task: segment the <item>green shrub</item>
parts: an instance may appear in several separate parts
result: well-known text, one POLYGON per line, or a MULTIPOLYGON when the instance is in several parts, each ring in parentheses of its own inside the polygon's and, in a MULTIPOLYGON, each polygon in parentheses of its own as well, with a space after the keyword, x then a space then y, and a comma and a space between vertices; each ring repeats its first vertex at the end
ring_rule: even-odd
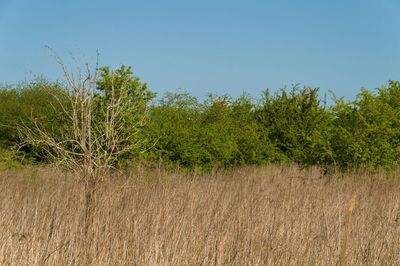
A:
POLYGON ((148 114, 150 118, 146 131, 150 138, 150 143, 154 143, 154 146, 144 157, 159 161, 166 166, 173 167, 177 164, 191 168, 209 162, 209 155, 202 145, 198 141, 198 135, 201 129, 199 122, 200 114, 200 106, 197 99, 184 92, 168 93, 157 103, 151 106, 148 114))
POLYGON ((22 165, 20 161, 20 159, 17 152, 14 150, 10 150, 0 149, 0 170, 2 170, 16 168, 20 167, 22 165))
MULTIPOLYGON (((15 148, 17 144, 21 143, 23 140, 19 139, 18 129, 18 125, 23 124, 32 126, 34 122, 40 120, 44 127, 58 134, 62 138, 63 131, 66 126, 64 122, 65 118, 58 102, 65 100, 65 93, 59 83, 50 83, 42 79, 38 79, 33 82, 16 86, 10 86, 0 89, 0 147, 7 149, 15 148)), ((29 145, 23 145, 20 150, 24 155, 38 161, 47 161, 46 156, 42 153, 40 148, 35 148, 29 145)))
MULTIPOLYGON (((135 143, 140 139, 146 139, 147 148, 138 159, 137 154, 123 155, 118 160, 146 159, 172 168, 179 166, 189 169, 211 169, 217 167, 229 167, 243 165, 258 165, 271 162, 286 163, 294 162, 303 165, 319 165, 375 169, 381 167, 397 167, 400 163, 400 82, 390 81, 388 85, 372 91, 362 89, 354 101, 346 102, 342 98, 334 100, 334 104, 328 106, 320 98, 316 88, 294 86, 291 90, 280 90, 273 94, 265 91, 262 99, 257 101, 244 94, 236 99, 226 96, 211 95, 203 102, 184 91, 169 93, 148 108, 148 104, 155 95, 137 78, 131 78, 128 83, 129 108, 125 109, 123 119, 126 125, 124 132, 132 135, 126 140, 135 143)), ((62 84, 47 82, 41 78, 32 82, 16 86, 3 86, 0 90, 0 167, 4 168, 17 166, 22 161, 30 163, 48 161, 48 156, 38 147, 23 145, 18 152, 13 151, 17 145, 23 141, 18 134, 17 125, 22 123, 31 127, 37 121, 41 121, 42 127, 51 132, 61 141, 68 131, 65 110, 61 110, 60 101, 68 109, 67 96, 62 84)), ((101 69, 102 74, 98 84, 97 107, 95 111, 101 120, 106 113, 112 84, 117 85, 132 77, 130 68, 121 67, 112 78, 108 68, 101 69)))
POLYGON ((347 104, 341 99, 337 100, 333 109, 333 113, 335 117, 332 144, 335 155, 335 161, 340 165, 345 167, 352 166, 357 167, 376 168, 380 166, 391 167, 399 164, 400 152, 400 83, 392 81, 388 85, 377 89, 375 93, 364 89, 359 93, 356 100, 347 104))
POLYGON ((291 91, 282 90, 272 95, 267 91, 265 92, 262 104, 258 110, 258 122, 263 125, 266 136, 266 141, 270 141, 276 149, 278 154, 277 158, 281 161, 290 161, 302 164, 312 165, 313 164, 330 164, 333 160, 333 152, 330 144, 331 132, 333 117, 325 105, 321 105, 321 101, 318 97, 318 89, 312 88, 299 89, 296 85, 291 91))
POLYGON ((199 167, 208 169, 221 166, 225 167, 248 164, 260 164, 267 161, 265 154, 265 146, 260 145, 263 137, 255 116, 255 106, 250 98, 244 95, 234 101, 227 96, 210 95, 203 103, 199 103, 197 99, 184 92, 169 93, 156 105, 151 108, 148 131, 156 145, 150 153, 153 158, 161 160, 165 164, 171 166, 181 165, 190 168, 195 168, 199 167))

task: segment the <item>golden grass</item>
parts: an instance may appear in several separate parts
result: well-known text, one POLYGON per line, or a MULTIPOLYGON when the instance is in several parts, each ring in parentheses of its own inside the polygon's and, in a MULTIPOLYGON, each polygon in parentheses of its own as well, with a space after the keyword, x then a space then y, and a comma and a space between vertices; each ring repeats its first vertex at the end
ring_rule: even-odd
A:
POLYGON ((146 181, 116 177, 105 182, 99 189, 93 225, 89 234, 85 239, 83 232, 84 199, 82 185, 58 171, 50 169, 4 171, 0 173, 0 265, 7 265, 400 265, 400 180, 354 174, 341 178, 321 176, 317 168, 301 170, 295 167, 268 166, 268 167, 239 169, 192 177, 175 174, 160 173, 146 181))

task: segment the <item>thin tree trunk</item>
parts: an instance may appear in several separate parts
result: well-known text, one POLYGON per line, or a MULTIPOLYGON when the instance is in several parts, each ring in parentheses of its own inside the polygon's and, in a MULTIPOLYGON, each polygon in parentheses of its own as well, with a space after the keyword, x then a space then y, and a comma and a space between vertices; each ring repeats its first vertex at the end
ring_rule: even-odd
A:
POLYGON ((96 202, 95 200, 96 186, 96 181, 94 178, 90 178, 85 184, 85 210, 84 229, 84 233, 85 241, 90 241, 90 236, 89 234, 92 228, 94 220, 94 214, 96 202))
POLYGON ((84 193, 85 193, 84 212, 84 223, 83 234, 84 250, 83 250, 85 258, 85 265, 90 265, 94 258, 92 253, 93 243, 93 231, 94 215, 96 204, 96 179, 91 178, 85 182, 84 193))

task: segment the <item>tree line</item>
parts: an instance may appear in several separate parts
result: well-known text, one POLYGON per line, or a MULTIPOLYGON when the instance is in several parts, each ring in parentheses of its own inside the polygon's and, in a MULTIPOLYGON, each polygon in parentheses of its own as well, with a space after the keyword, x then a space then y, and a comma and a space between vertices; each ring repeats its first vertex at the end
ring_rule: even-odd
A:
MULTIPOLYGON (((329 104, 319 94, 318 88, 294 86, 290 89, 283 89, 272 92, 267 89, 259 100, 244 94, 236 98, 225 95, 209 95, 205 100, 201 101, 185 91, 169 92, 159 99, 132 73, 131 69, 123 67, 112 71, 108 68, 102 68, 92 96, 94 103, 94 121, 93 127, 100 132, 112 121, 109 112, 119 99, 125 103, 119 112, 118 128, 125 138, 113 146, 111 142, 107 149, 118 148, 120 144, 129 147, 134 146, 112 158, 112 164, 124 164, 138 159, 172 168, 179 166, 189 169, 204 169, 273 163, 296 163, 302 165, 334 166, 343 168, 356 167, 375 169, 380 167, 391 168, 400 164, 400 82, 393 81, 373 91, 362 89, 354 100, 350 101, 332 96, 333 103, 329 104), (128 89, 122 98, 121 83, 128 89)), ((41 130, 52 133, 55 142, 62 143, 68 134, 73 134, 67 121, 72 111, 70 91, 66 90, 66 82, 51 82, 44 79, 37 79, 30 82, 11 86, 2 86, 0 90, 0 161, 7 165, 45 163, 51 163, 56 151, 48 149, 48 144, 27 141, 21 131, 21 127, 35 134, 39 124, 41 130)), ((108 153, 99 139, 98 150, 108 153)), ((113 129, 106 134, 113 134, 113 129)), ((76 145, 72 142, 65 145, 76 145)))

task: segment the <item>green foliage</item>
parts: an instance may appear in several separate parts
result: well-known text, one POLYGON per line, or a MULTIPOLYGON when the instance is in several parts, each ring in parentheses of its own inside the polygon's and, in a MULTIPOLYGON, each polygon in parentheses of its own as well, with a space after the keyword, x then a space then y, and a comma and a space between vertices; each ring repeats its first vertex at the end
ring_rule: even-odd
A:
POLYGON ((124 135, 124 140, 118 143, 119 146, 131 147, 130 149, 114 158, 115 162, 131 158, 144 149, 147 144, 147 137, 143 135, 143 129, 148 119, 145 114, 149 103, 155 96, 148 88, 146 83, 142 83, 139 78, 134 76, 131 67, 126 67, 123 65, 119 68, 111 71, 109 67, 104 67, 99 69, 100 73, 100 78, 97 82, 97 89, 95 97, 96 103, 94 111, 96 118, 94 122, 99 121, 103 121, 94 126, 98 130, 112 134, 112 131, 118 130, 118 134, 124 135), (104 123, 104 121, 114 122, 117 128, 103 128, 109 126, 109 123, 104 123), (111 112, 117 110, 119 114, 111 114, 111 112), (112 110, 117 105, 121 106, 112 110))
POLYGON ((271 141, 278 152, 278 158, 282 161, 291 161, 303 164, 327 164, 332 163, 333 152, 330 146, 330 133, 332 126, 332 116, 328 111, 326 107, 321 105, 318 95, 318 89, 310 88, 305 88, 301 90, 296 86, 290 91, 282 90, 271 96, 268 90, 264 93, 263 104, 258 110, 258 120, 264 127, 264 131, 267 136, 267 141, 271 141))
MULTIPOLYGON (((66 95, 59 83, 50 83, 42 79, 36 79, 33 82, 16 86, 10 86, 0 89, 0 147, 7 149, 13 149, 19 141, 17 125, 22 123, 32 126, 33 121, 41 119, 44 127, 60 135, 61 137, 64 126, 64 118, 61 113, 59 101, 64 101, 66 95)), ((25 144, 20 150, 25 156, 31 158, 31 160, 42 161, 46 159, 40 149, 25 144)))
POLYGON ((337 100, 333 110, 335 117, 332 144, 334 151, 336 162, 342 166, 351 166, 373 168, 381 166, 389 167, 399 165, 400 153, 400 82, 390 81, 388 86, 377 89, 376 93, 371 92, 364 89, 359 93, 356 100, 350 103, 346 103, 341 99, 337 100))
POLYGON ((148 125, 146 131, 151 140, 154 144, 154 148, 146 154, 147 158, 160 161, 167 166, 172 166, 178 163, 186 167, 193 167, 197 165, 206 163, 209 159, 209 155, 198 141, 198 135, 201 129, 199 122, 200 115, 199 104, 196 99, 185 92, 168 93, 160 100, 158 105, 151 105, 149 112, 150 121, 148 125))
POLYGON ((16 119, 20 119, 21 116, 20 111, 18 108, 18 93, 15 89, 11 88, 3 88, 0 92, 0 146, 3 148, 9 148, 16 139, 16 132, 13 127, 16 119))
MULTIPOLYGON (((342 98, 334 100, 334 104, 327 106, 320 98, 316 88, 294 86, 291 90, 281 90, 272 94, 265 90, 262 100, 256 101, 245 94, 235 99, 226 95, 222 96, 212 95, 202 102, 184 91, 166 94, 162 99, 149 105, 155 96, 140 79, 134 76, 130 68, 124 66, 112 71, 108 67, 99 69, 100 75, 94 97, 95 128, 100 131, 108 125, 104 121, 116 99, 123 103, 118 118, 123 141, 118 145, 137 147, 115 157, 115 163, 125 162, 140 157, 170 167, 181 166, 190 169, 206 169, 244 165, 257 165, 273 162, 293 162, 303 165, 333 165, 343 167, 359 167, 373 169, 381 167, 397 167, 400 163, 400 82, 390 81, 387 85, 373 91, 362 89, 353 102, 345 102, 342 98)), ((4 168, 17 166, 25 157, 25 162, 44 161, 48 159, 39 147, 23 146, 18 153, 13 150, 19 141, 16 126, 19 122, 32 127, 35 121, 42 121, 43 128, 54 133, 57 140, 62 141, 68 129, 65 112, 68 107, 68 94, 61 84, 38 79, 30 83, 14 86, 4 86, 0 91, 0 167, 4 168)))
POLYGON ((112 96, 112 90, 114 94, 114 98, 121 98, 118 96, 123 95, 122 99, 127 102, 127 104, 124 115, 126 119, 138 121, 142 118, 145 110, 146 110, 148 102, 154 98, 155 94, 148 90, 147 84, 140 81, 140 78, 134 76, 131 67, 127 67, 123 65, 121 67, 112 71, 107 67, 100 68, 100 78, 97 82, 97 89, 101 93, 97 95, 101 98, 102 103, 110 103, 112 96), (114 92, 112 89, 114 86, 114 92))
POLYGON ((227 165, 234 164, 235 156, 238 152, 238 146, 235 140, 235 136, 236 126, 232 118, 232 112, 231 99, 226 96, 219 97, 210 95, 208 100, 203 105, 199 123, 201 127, 201 133, 199 136, 199 141, 208 154, 209 163, 217 163, 227 165))
POLYGON ((237 147, 237 152, 235 156, 234 164, 239 165, 250 165, 254 164, 259 165, 265 163, 274 159, 275 149, 264 133, 262 125, 257 121, 256 106, 251 98, 244 94, 231 103, 231 120, 234 126, 232 131, 237 147))
POLYGON ((210 95, 208 99, 202 103, 184 91, 177 93, 168 93, 157 105, 153 105, 150 110, 150 123, 148 129, 148 133, 156 144, 149 157, 159 160, 165 165, 174 166, 178 164, 190 168, 203 168, 207 169, 219 166, 229 166, 249 164, 260 164, 267 161, 267 156, 270 146, 266 145, 258 145, 264 137, 255 116, 254 105, 249 97, 244 95, 234 101, 229 96, 220 96, 210 95))
POLYGON ((212 161, 223 166, 229 166, 251 164, 260 164, 267 161, 271 158, 271 153, 273 153, 273 148, 267 140, 263 144, 265 145, 260 145, 264 138, 262 129, 256 119, 255 108, 251 98, 244 95, 233 101, 229 96, 216 97, 218 96, 211 96, 203 105, 201 124, 202 131, 200 141, 209 152, 211 156, 212 161))
POLYGON ((19 160, 18 153, 14 150, 12 150, 0 149, 0 170, 2 170, 16 168, 20 167, 21 165, 20 158, 19 160))

